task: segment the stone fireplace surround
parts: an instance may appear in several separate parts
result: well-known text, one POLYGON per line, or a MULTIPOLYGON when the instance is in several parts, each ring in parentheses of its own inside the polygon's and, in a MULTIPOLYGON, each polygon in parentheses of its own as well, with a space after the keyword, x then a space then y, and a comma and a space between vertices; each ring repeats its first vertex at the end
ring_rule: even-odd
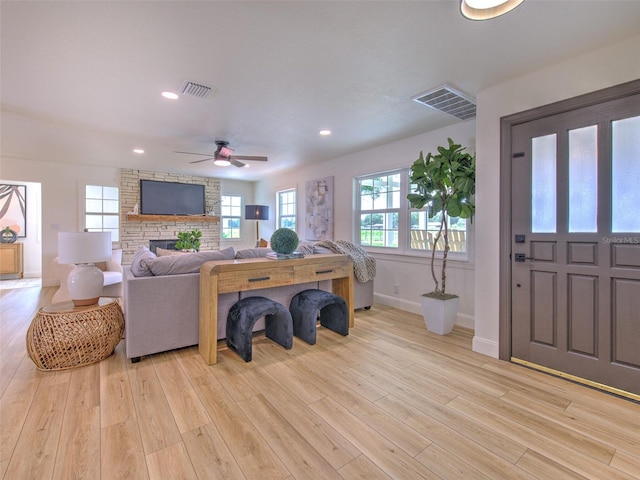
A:
POLYGON ((205 200, 207 207, 220 204, 220 179, 209 177, 189 176, 159 172, 125 169, 120 169, 121 231, 120 247, 123 251, 123 264, 130 264, 134 254, 139 246, 150 246, 150 239, 177 242, 177 232, 198 229, 203 233, 200 250, 218 250, 220 246, 220 227, 219 223, 197 221, 197 216, 191 221, 129 221, 127 214, 134 211, 135 205, 140 203, 139 183, 141 179, 187 183, 196 183, 205 185, 205 200))

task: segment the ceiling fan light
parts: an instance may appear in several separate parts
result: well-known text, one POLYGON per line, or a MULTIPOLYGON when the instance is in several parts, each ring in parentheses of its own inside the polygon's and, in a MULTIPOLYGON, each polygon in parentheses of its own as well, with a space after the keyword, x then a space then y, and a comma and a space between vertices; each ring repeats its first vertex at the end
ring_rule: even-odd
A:
POLYGON ((460 6, 460 10, 463 16, 472 20, 488 20, 500 16, 509 12, 521 4, 525 0, 461 0, 460 6))
POLYGON ((231 165, 231 163, 229 160, 222 158, 216 158, 213 163, 217 166, 221 166, 225 167, 231 165))

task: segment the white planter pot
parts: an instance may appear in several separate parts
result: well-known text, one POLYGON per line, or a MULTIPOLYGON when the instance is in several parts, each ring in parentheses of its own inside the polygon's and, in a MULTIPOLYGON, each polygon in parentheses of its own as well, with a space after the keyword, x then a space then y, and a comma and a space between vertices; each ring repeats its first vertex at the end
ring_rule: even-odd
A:
POLYGON ((445 335, 451 332, 455 323, 459 304, 459 297, 455 297, 450 299, 444 300, 423 296, 420 297, 423 315, 426 327, 431 332, 441 335, 445 335))

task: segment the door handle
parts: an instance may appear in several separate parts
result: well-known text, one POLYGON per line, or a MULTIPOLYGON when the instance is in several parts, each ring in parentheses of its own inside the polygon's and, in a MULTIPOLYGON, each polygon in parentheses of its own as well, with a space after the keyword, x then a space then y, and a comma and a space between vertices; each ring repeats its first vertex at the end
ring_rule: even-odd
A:
POLYGON ((515 262, 524 262, 527 260, 534 260, 534 258, 532 257, 527 257, 525 253, 515 253, 515 257, 514 258, 515 262))

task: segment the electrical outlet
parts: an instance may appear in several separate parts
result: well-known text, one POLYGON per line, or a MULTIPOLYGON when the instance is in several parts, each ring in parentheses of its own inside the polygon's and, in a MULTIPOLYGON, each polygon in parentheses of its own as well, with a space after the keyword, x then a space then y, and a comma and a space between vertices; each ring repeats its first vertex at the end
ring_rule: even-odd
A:
POLYGON ((394 294, 399 294, 399 284, 394 284, 394 294))

